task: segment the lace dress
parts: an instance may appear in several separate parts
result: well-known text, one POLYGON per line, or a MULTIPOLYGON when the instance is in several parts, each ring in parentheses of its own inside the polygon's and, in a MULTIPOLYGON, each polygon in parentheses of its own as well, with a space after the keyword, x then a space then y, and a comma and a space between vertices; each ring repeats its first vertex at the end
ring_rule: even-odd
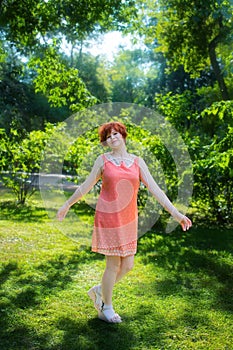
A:
POLYGON ((109 154, 103 155, 104 164, 102 176, 102 188, 97 202, 92 240, 92 251, 106 255, 121 256, 123 257, 136 254, 137 244, 138 215, 137 206, 137 196, 140 183, 139 176, 139 171, 138 158, 132 155, 130 159, 121 160, 114 158, 109 154))

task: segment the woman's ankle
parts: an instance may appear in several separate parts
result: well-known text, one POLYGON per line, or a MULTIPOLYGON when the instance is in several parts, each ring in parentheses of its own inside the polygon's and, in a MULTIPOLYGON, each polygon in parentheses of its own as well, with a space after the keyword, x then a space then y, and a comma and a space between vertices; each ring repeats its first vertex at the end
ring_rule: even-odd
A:
MULTIPOLYGON (((101 312, 103 315, 105 321, 112 323, 118 323, 122 322, 121 317, 117 314, 115 312, 113 308, 112 304, 105 304, 103 303, 102 305, 101 312)), ((101 319, 103 319, 102 317, 101 319)))
POLYGON ((103 312, 107 319, 110 319, 114 317, 115 316, 115 312, 113 308, 112 304, 105 304, 103 301, 101 311, 103 312))
POLYGON ((108 304, 103 302, 102 305, 102 309, 104 310, 109 309, 113 309, 113 308, 112 304, 108 304))

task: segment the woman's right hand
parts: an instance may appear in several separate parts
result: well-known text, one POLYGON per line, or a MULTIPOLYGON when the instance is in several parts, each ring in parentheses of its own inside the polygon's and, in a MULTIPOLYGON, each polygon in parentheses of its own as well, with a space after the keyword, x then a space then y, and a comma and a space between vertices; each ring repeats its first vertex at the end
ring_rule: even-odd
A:
POLYGON ((58 210, 57 215, 57 219, 60 221, 62 221, 65 217, 70 208, 69 204, 67 202, 58 210))

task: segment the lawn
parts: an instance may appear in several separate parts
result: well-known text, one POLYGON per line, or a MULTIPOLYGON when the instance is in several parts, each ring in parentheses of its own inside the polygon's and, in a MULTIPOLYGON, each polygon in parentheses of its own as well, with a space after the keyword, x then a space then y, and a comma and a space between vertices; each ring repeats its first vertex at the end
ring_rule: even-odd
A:
POLYGON ((114 293, 115 309, 123 317, 123 323, 115 325, 107 324, 97 319, 96 311, 86 293, 89 288, 100 281, 104 265, 104 259, 101 255, 90 253, 91 227, 93 214, 83 202, 76 208, 82 220, 74 228, 74 224, 64 223, 68 232, 75 231, 75 241, 50 222, 38 195, 26 207, 17 207, 10 201, 11 195, 1 189, 0 218, 1 222, 0 231, 0 350, 105 350, 110 349, 125 350, 129 349, 140 350, 158 349, 171 350, 195 349, 200 350, 233 350, 233 229, 193 227, 188 233, 183 234, 179 228, 171 234, 166 234, 160 230, 156 232, 149 232, 140 239, 134 268, 126 278, 116 286, 114 293))

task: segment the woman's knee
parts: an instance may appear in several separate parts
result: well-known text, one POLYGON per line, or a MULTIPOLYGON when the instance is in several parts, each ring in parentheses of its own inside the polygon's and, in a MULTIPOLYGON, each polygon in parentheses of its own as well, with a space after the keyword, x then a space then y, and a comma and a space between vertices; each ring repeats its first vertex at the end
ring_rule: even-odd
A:
POLYGON ((114 256, 107 256, 106 261, 106 267, 107 269, 117 273, 120 269, 121 263, 120 257, 114 256))
POLYGON ((134 257, 132 256, 124 258, 122 260, 121 266, 121 270, 125 272, 128 272, 132 270, 134 266, 134 257))

